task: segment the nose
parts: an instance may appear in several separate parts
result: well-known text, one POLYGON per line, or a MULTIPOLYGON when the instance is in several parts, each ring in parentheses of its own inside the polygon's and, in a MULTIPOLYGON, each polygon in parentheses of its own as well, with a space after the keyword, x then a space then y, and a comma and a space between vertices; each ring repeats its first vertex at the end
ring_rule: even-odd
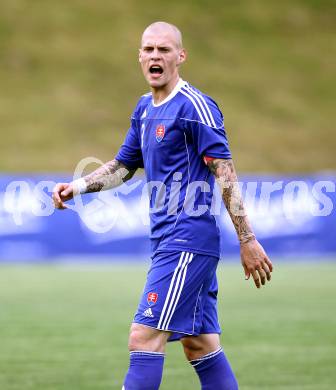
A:
POLYGON ((159 48, 154 48, 151 54, 151 58, 152 60, 156 60, 162 58, 160 57, 160 53, 158 49, 159 48))

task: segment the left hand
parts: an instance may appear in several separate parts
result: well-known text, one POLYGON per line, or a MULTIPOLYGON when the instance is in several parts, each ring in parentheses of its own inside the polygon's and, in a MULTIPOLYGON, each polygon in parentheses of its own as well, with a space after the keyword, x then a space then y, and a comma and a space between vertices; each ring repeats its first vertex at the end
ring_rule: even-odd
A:
POLYGON ((272 263, 265 252, 263 248, 257 240, 253 238, 253 240, 241 244, 240 253, 241 251, 241 261, 244 269, 245 275, 245 279, 248 280, 252 274, 255 284, 258 289, 261 285, 265 285, 266 281, 271 281, 271 272, 273 271, 273 267, 272 263))

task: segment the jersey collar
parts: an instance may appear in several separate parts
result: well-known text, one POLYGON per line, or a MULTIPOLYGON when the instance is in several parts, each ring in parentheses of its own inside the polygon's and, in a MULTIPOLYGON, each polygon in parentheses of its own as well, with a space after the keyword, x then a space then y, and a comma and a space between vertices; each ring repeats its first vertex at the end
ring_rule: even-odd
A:
POLYGON ((161 102, 157 104, 154 103, 153 98, 152 100, 152 104, 154 107, 158 107, 166 103, 170 100, 179 92, 182 87, 186 85, 186 82, 180 78, 178 82, 170 94, 161 102))

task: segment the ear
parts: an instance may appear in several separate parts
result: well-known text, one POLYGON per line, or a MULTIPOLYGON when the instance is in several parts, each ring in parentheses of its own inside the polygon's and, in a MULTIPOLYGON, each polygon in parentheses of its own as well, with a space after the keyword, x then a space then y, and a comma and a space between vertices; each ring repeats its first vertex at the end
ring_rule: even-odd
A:
POLYGON ((178 60, 177 64, 180 65, 185 62, 187 57, 187 53, 185 49, 184 48, 179 51, 178 60))
POLYGON ((142 62, 141 49, 139 49, 138 57, 138 61, 141 63, 142 62))

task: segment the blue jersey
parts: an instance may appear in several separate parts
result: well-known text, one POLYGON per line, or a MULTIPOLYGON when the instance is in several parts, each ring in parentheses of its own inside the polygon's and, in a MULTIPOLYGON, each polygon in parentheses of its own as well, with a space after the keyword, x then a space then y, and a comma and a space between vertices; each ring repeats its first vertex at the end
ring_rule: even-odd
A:
POLYGON ((181 79, 166 100, 154 105, 151 93, 141 97, 132 116, 131 125, 125 140, 118 153, 116 159, 131 169, 144 168, 148 185, 150 201, 151 242, 153 255, 161 251, 180 250, 196 253, 211 255, 219 257, 220 251, 219 229, 211 209, 213 199, 214 177, 203 160, 204 156, 216 158, 230 159, 231 157, 224 127, 223 116, 216 103, 210 98, 181 79))

